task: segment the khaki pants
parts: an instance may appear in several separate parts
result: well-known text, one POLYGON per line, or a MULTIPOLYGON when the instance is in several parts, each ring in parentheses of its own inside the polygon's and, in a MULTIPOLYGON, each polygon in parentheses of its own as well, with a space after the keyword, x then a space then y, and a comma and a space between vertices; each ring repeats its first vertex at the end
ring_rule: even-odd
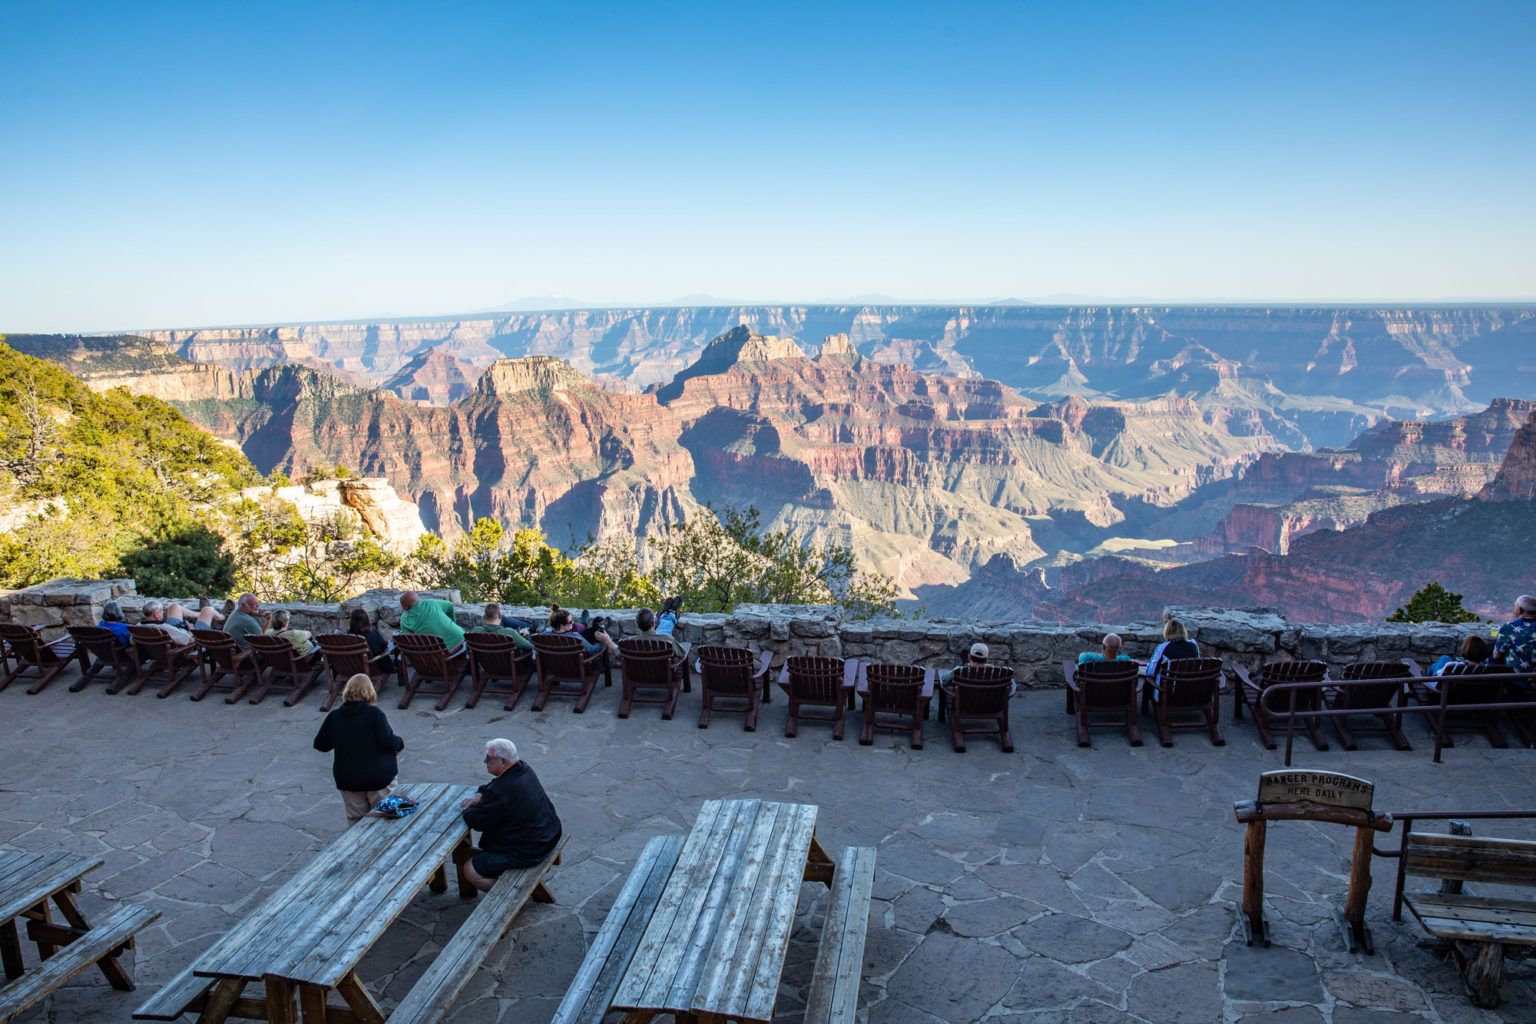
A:
POLYGON ((378 802, 391 793, 396 783, 392 780, 390 784, 381 790, 373 791, 340 791, 344 802, 346 816, 349 825, 356 823, 368 814, 378 802))

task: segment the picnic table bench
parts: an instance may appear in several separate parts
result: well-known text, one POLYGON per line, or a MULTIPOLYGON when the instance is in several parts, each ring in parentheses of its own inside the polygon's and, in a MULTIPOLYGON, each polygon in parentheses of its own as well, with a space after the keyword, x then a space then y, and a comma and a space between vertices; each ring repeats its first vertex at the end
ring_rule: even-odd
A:
POLYGON ((625 1012, 625 1021, 641 1024, 663 1014, 699 1023, 771 1021, 802 882, 821 881, 832 890, 806 1020, 846 1022, 853 1021, 873 879, 873 849, 850 849, 835 866, 815 840, 816 806, 755 800, 706 801, 687 838, 659 837, 650 840, 610 911, 554 1018, 555 1024, 598 1024, 611 1009, 625 1012))
POLYGON ((135 934, 158 918, 161 913, 141 906, 122 905, 93 927, 75 904, 73 896, 81 890, 83 876, 103 864, 102 860, 59 851, 40 853, 0 850, 0 956, 7 982, 0 989, 0 1022, 11 1021, 95 964, 115 990, 131 991, 135 985, 126 968, 116 958, 134 943, 135 934), (31 971, 25 969, 17 920, 24 920, 27 940, 35 942, 42 963, 31 971), (65 918, 62 924, 53 919, 50 900, 65 918))
POLYGON ((1468 881, 1520 887, 1536 887, 1536 841, 1438 834, 1408 830, 1403 837, 1396 901, 1408 907, 1430 936, 1450 943, 1474 1004, 1492 1008, 1500 1002, 1505 946, 1536 947, 1536 899, 1463 893, 1461 884, 1468 881), (1439 893, 1403 893, 1404 875, 1444 879, 1439 893))
MULTIPOLYGON (((417 812, 401 820, 369 816, 348 829, 269 898, 136 1011, 135 1019, 174 1020, 189 1011, 200 1012, 199 1021, 218 1024, 231 1017, 284 1022, 295 1022, 294 1000, 297 995, 305 1022, 377 1024, 385 1020, 437 1021, 529 898, 550 900, 541 882, 560 852, 558 848, 540 866, 503 874, 395 1012, 387 1017, 355 973, 359 962, 424 884, 443 893, 454 851, 470 849, 460 804, 475 788, 434 783, 402 786, 397 792, 418 801, 417 812), (259 998, 243 997, 246 987, 259 980, 265 991, 259 998), (334 991, 346 1005, 329 1001, 334 991)), ((460 878, 459 896, 473 899, 478 893, 460 878)))

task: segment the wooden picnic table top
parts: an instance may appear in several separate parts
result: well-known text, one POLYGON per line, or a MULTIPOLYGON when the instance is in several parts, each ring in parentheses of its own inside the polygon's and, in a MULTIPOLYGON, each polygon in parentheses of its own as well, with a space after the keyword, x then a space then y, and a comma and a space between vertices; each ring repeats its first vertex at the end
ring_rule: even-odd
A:
POLYGON ((476 790, 470 786, 431 783, 400 786, 395 793, 419 801, 415 813, 401 820, 370 816, 351 826, 191 965, 194 974, 205 977, 256 980, 268 975, 332 989, 344 979, 468 833, 459 805, 476 790))
POLYGON ((11 920, 25 910, 76 884, 85 874, 104 864, 102 859, 57 850, 34 853, 11 850, 0 850, 0 922, 11 920))
POLYGON ((708 800, 701 809, 613 999, 614 1009, 694 1014, 703 1020, 771 1021, 799 892, 812 856, 817 806, 752 800, 708 800))

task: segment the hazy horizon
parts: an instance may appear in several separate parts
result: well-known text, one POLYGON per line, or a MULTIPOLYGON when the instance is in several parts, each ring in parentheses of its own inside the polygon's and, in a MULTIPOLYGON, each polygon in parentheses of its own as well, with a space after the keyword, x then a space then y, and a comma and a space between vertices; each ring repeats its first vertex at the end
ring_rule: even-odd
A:
POLYGON ((1536 31, 1536 4, 1488 3, 1230 5, 787 5, 764 11, 686 5, 659 11, 609 3, 550 8, 370 6, 365 14, 283 4, 236 8, 179 3, 77 8, 0 5, 0 30, 15 41, 0 104, 17 155, 0 169, 0 331, 57 332, 465 316, 530 296, 577 296, 583 306, 667 306, 694 291, 728 304, 813 304, 878 293, 903 304, 948 305, 990 297, 1106 305, 1408 305, 1525 302, 1536 296, 1536 138, 1531 131, 1536 68, 1523 51, 1536 31))

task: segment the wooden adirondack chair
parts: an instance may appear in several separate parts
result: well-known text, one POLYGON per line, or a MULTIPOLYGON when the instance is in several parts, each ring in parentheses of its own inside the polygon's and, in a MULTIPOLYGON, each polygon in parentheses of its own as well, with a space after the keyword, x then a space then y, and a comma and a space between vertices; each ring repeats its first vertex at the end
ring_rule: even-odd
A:
POLYGON ((857 689, 863 699, 861 745, 872 745, 874 729, 909 732, 912 749, 923 749, 923 720, 927 717, 936 677, 934 670, 910 665, 860 662, 858 668, 860 680, 857 689), (895 717, 897 721, 881 721, 881 715, 895 717))
POLYGON ((1128 660, 1094 661, 1077 664, 1071 661, 1063 661, 1063 673, 1071 695, 1079 748, 1091 746, 1089 715, 1096 714, 1118 715, 1126 729, 1131 746, 1142 746, 1142 741, 1137 703, 1141 688, 1138 663, 1128 660))
POLYGON ((466 706, 473 709, 486 691, 496 695, 505 695, 504 710, 512 710, 536 671, 535 661, 531 653, 520 652, 513 637, 499 634, 470 632, 466 634, 472 686, 472 691, 466 706), (509 686, 498 688, 491 684, 505 681, 509 686))
MULTIPOLYGON (((1322 661, 1282 661, 1265 664, 1257 672, 1257 684, 1242 665, 1234 665, 1232 670, 1238 678, 1237 699, 1234 703, 1234 720, 1241 720, 1244 706, 1250 709, 1262 740, 1267 749, 1276 749, 1277 743, 1272 732, 1273 722, 1260 703, 1264 692, 1270 686, 1282 683, 1323 683, 1328 668, 1322 661)), ((1321 700, 1321 686, 1294 691, 1296 711, 1317 709, 1321 700)), ((1329 749, 1315 718, 1304 718, 1302 722, 1316 749, 1321 751, 1329 749)), ((1277 713, 1286 714, 1291 706, 1290 697, 1278 699, 1277 713)))
POLYGON ((376 692, 382 692, 393 669, 389 654, 372 655, 365 637, 344 633, 328 633, 315 636, 324 664, 330 675, 327 697, 320 710, 329 711, 341 697, 346 681, 356 674, 367 674, 374 683, 376 692))
MULTIPOLYGON (((1348 709, 1376 717, 1397 750, 1410 750, 1411 746, 1401 726, 1402 715, 1388 712, 1395 702, 1399 706, 1406 704, 1408 694, 1405 685, 1400 680, 1413 675, 1413 668, 1401 661, 1375 661, 1345 665, 1340 673, 1343 681, 1383 680, 1379 685, 1342 687, 1331 691, 1330 706, 1336 710, 1348 709)), ((1334 716, 1332 720, 1344 750, 1357 750, 1357 744, 1348 722, 1349 716, 1334 716)))
POLYGON ((283 702, 285 706, 294 706, 319 679, 325 667, 318 648, 307 657, 300 658, 292 642, 282 637, 256 634, 247 637, 247 643, 254 657, 258 675, 258 687, 248 702, 258 704, 283 681, 287 681, 288 693, 283 702), (259 682, 264 672, 266 682, 259 682))
POLYGON ((110 671, 107 694, 115 694, 134 680, 139 670, 132 644, 123 644, 111 630, 100 626, 71 626, 66 629, 75 642, 82 666, 80 677, 69 688, 70 692, 79 692, 104 671, 110 671))
POLYGON ((404 691, 398 705, 401 710, 407 708, 418 691, 440 694, 435 710, 445 710, 468 671, 467 648, 450 654, 442 638, 433 635, 396 633, 392 639, 401 657, 400 670, 404 691))
POLYGON ((718 698, 743 702, 742 706, 718 708, 725 711, 741 711, 745 713, 744 731, 755 731, 762 693, 768 684, 769 670, 773 656, 773 651, 764 651, 757 655, 744 648, 722 645, 702 645, 698 650, 697 666, 701 681, 701 709, 698 727, 707 729, 718 698))
POLYGON ((74 640, 68 637, 61 637, 52 641, 44 641, 39 628, 13 624, 0 624, 0 638, 7 652, 4 677, 0 681, 0 690, 4 690, 14 680, 30 670, 35 671, 37 677, 27 692, 32 695, 39 693, 74 659, 78 658, 84 671, 85 660, 83 652, 78 652, 74 640), (10 668, 10 659, 17 663, 14 668, 10 668))
POLYGON ((132 625, 129 629, 140 670, 138 678, 127 691, 129 695, 137 695, 152 678, 164 677, 166 681, 156 695, 161 698, 168 697, 185 677, 197 668, 197 648, 195 643, 183 645, 175 644, 167 631, 154 625, 132 625))
POLYGON ((955 752, 966 752, 966 735, 996 735, 1003 751, 1012 753, 1014 749, 1009 728, 1009 705, 1016 688, 1012 670, 1008 665, 964 665, 956 669, 949 683, 941 685, 955 752), (980 721, 988 722, 985 726, 973 724, 980 721))
POLYGON ((795 738, 803 706, 830 708, 827 714, 805 714, 808 720, 833 722, 833 739, 842 741, 844 733, 844 707, 852 703, 857 661, 817 656, 791 656, 786 659, 781 671, 779 685, 788 698, 789 705, 785 731, 786 738, 795 738))
POLYGON ((684 644, 685 657, 677 658, 670 640, 640 635, 619 641, 622 694, 618 712, 620 718, 629 718, 633 703, 662 703, 661 719, 670 721, 674 715, 687 668, 686 654, 689 646, 684 644), (641 690, 650 692, 661 691, 661 696, 641 696, 641 690))
POLYGON ((529 638, 535 649, 535 660, 540 684, 531 710, 541 712, 551 696, 575 696, 574 712, 581 713, 585 711, 593 695, 600 670, 604 675, 608 686, 612 686, 611 673, 606 650, 588 654, 584 643, 578 636, 566 634, 536 634, 529 638), (575 692, 559 689, 561 684, 576 684, 575 692))
MULTIPOLYGON (((1503 682, 1479 680, 1476 676, 1508 673, 1504 666, 1469 665, 1453 663, 1444 668, 1433 687, 1425 683, 1414 684, 1414 697, 1421 704, 1440 705, 1440 688, 1445 688, 1445 702, 1450 710, 1461 705, 1504 702, 1507 698, 1507 688, 1503 682)), ((1497 711, 1472 710, 1461 712, 1451 710, 1445 717, 1444 727, 1439 739, 1443 747, 1454 747, 1453 728, 1481 727, 1493 748, 1506 749, 1508 742, 1499 726, 1497 711)), ((1432 721, 1440 716, 1431 716, 1432 721)))
POLYGON ((1173 745, 1172 733, 1174 729, 1207 729, 1213 746, 1224 746, 1225 741, 1219 725, 1221 692, 1225 685, 1222 661, 1210 658, 1192 658, 1167 660, 1157 683, 1147 680, 1143 688, 1143 710, 1153 711, 1161 745, 1168 748, 1173 745), (1174 720, 1175 714, 1198 712, 1200 719, 1174 720))
POLYGON ((200 701, 216 688, 229 690, 225 700, 226 704, 236 704, 250 687, 259 682, 260 669, 251 650, 241 650, 233 637, 225 631, 199 628, 191 632, 202 654, 199 663, 201 686, 189 699, 200 701), (218 685, 225 676, 230 676, 230 682, 222 686, 218 685))

